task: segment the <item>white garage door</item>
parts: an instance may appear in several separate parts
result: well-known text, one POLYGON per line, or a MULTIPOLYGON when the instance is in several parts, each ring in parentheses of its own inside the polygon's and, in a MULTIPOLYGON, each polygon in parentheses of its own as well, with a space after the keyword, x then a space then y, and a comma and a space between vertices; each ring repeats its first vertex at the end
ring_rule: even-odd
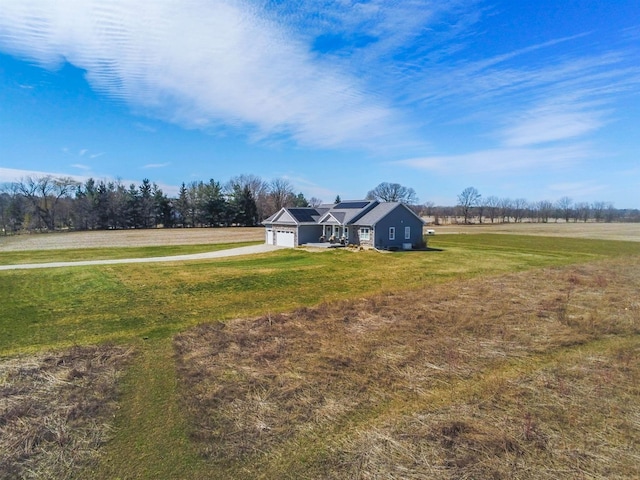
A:
POLYGON ((282 246, 291 247, 295 247, 294 240, 294 232, 276 231, 276 239, 277 245, 282 246))

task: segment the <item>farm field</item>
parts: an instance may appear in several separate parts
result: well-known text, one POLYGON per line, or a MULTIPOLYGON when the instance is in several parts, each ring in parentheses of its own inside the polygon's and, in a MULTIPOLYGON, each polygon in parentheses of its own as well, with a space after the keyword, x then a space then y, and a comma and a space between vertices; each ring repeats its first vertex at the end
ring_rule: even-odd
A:
MULTIPOLYGON (((429 241, 431 251, 398 253, 284 250, 242 258, 186 262, 182 264, 118 265, 0 272, 3 305, 0 323, 0 443, 0 478, 523 478, 636 478, 640 474, 638 456, 640 386, 640 242, 594 239, 520 235, 447 235, 439 230, 429 241)), ((21 255, 41 258, 61 252, 23 249, 21 255)), ((233 241, 226 239, 193 240, 195 245, 233 241)))
POLYGON ((105 231, 91 231, 43 234, 30 234, 10 236, 0 236, 0 252, 97 248, 165 246, 175 246, 264 241, 265 235, 263 228, 236 227, 238 228, 196 228, 174 229, 140 229, 105 231))
POLYGON ((605 240, 640 241, 640 223, 572 223, 562 223, 508 223, 492 224, 488 223, 471 225, 456 225, 432 226, 438 233, 447 234, 460 233, 464 234, 481 233, 493 233, 558 237, 585 238, 605 240))

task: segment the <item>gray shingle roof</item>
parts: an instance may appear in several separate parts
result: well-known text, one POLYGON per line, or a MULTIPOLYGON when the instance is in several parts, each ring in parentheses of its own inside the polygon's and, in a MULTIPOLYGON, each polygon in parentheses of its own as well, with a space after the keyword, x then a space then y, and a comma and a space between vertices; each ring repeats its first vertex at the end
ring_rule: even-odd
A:
MULTIPOLYGON (((336 220, 340 225, 366 225, 373 226, 396 208, 406 208, 400 202, 381 202, 375 201, 361 200, 359 201, 346 201, 330 207, 324 205, 316 208, 308 207, 297 207, 284 209, 293 219, 297 224, 306 223, 312 223, 319 224, 322 219, 322 223, 336 224, 336 220), (330 214, 333 218, 330 217, 326 214, 330 214)), ((263 224, 268 224, 273 223, 275 218, 283 211, 281 210, 264 221, 263 224)))
MULTIPOLYGON (((384 202, 378 204, 371 210, 357 220, 357 224, 362 225, 368 225, 373 226, 381 220, 392 211, 397 208, 406 208, 413 213, 410 208, 403 204, 399 202, 384 202)), ((416 215, 417 219, 419 217, 416 215)))
POLYGON ((358 218, 378 203, 377 201, 360 200, 362 201, 345 201, 333 206, 329 211, 330 214, 343 225, 351 224, 354 220, 358 218), (346 208, 342 208, 343 205, 346 208))
POLYGON ((369 211, 356 221, 360 225, 374 225, 401 204, 398 202, 383 202, 376 205, 373 209, 369 211))

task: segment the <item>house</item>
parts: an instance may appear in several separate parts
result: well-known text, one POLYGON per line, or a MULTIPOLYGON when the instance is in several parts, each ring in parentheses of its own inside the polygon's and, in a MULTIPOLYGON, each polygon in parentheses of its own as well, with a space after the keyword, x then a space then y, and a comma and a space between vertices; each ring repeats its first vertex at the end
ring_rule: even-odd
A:
POLYGON ((381 249, 409 249, 422 244, 422 233, 424 221, 402 202, 381 202, 373 200, 360 200, 356 201, 344 201, 334 205, 323 205, 319 207, 305 207, 283 208, 262 222, 266 230, 266 244, 293 247, 306 244, 322 242, 345 245, 349 244, 369 246, 381 249))

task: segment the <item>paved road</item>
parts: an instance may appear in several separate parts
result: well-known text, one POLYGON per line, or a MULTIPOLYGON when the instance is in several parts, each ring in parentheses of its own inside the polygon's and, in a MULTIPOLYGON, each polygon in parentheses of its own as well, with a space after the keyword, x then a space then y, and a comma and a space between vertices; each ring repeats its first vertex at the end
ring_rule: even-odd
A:
POLYGON ((269 252, 286 247, 280 247, 271 245, 261 244, 203 253, 173 256, 106 260, 94 260, 70 262, 57 262, 33 264, 0 265, 0 270, 31 269, 82 266, 139 263, 166 262, 175 262, 206 259, 220 258, 269 252))

